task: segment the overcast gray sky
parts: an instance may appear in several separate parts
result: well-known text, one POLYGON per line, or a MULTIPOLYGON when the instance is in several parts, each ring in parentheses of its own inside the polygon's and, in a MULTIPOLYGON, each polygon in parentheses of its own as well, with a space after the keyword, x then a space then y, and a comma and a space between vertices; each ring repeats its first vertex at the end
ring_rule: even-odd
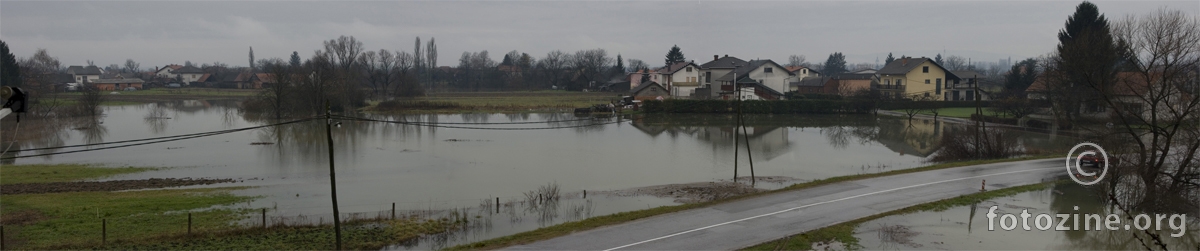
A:
MULTIPOLYGON (((660 66, 669 47, 678 44, 688 59, 706 63, 715 54, 786 61, 789 54, 805 55, 810 62, 823 62, 831 52, 843 52, 851 63, 880 61, 887 54, 931 57, 940 52, 991 62, 1011 56, 1014 60, 1046 54, 1057 44, 1056 34, 1079 1, 766 1, 583 1, 579 2, 505 1, 472 2, 390 1, 9 1, 0 1, 0 37, 18 57, 27 57, 43 47, 67 65, 83 65, 89 59, 102 66, 133 59, 146 68, 189 60, 197 64, 218 62, 246 66, 248 50, 253 45, 256 58, 287 57, 296 50, 306 59, 322 46, 322 42, 343 35, 355 36, 369 49, 413 51, 414 37, 436 38, 439 65, 455 65, 463 52, 487 50, 498 62, 507 51, 518 50, 540 58, 551 50, 573 51, 595 47, 660 66)), ((1200 16, 1200 1, 1095 1, 1109 19, 1149 13, 1160 8, 1176 9, 1200 16)))

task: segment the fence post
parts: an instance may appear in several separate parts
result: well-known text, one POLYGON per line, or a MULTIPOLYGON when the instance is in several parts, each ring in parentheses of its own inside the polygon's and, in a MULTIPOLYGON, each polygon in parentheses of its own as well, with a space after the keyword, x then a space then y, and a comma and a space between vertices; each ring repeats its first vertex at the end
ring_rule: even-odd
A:
POLYGON ((106 219, 102 219, 102 246, 105 245, 106 245, 106 219))
POLYGON ((391 219, 394 220, 395 220, 396 216, 395 215, 395 204, 393 201, 392 205, 391 214, 391 219))
POLYGON ((583 198, 586 199, 587 194, 586 190, 583 190, 583 198))
POLYGON ((500 202, 499 197, 496 197, 496 207, 495 209, 496 213, 499 213, 500 209, 500 202))
POLYGON ((188 215, 188 224, 187 233, 190 235, 192 232, 192 213, 189 212, 188 215))
POLYGON ((267 227, 266 220, 266 208, 262 208, 262 224, 263 228, 265 228, 267 227))

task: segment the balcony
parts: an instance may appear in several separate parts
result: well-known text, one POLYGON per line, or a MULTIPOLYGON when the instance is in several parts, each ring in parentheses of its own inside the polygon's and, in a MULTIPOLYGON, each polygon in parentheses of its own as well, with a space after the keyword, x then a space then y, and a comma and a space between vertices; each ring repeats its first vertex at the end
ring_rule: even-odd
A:
POLYGON ((877 85, 872 85, 873 88, 881 90, 891 90, 904 91, 905 89, 905 85, 883 85, 875 84, 877 85))

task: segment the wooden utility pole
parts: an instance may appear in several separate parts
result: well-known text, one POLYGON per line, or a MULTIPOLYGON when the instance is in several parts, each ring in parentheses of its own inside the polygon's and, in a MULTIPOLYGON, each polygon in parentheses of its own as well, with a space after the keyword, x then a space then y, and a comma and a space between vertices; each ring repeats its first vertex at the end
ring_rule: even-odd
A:
POLYGON ((738 147, 739 139, 738 132, 738 128, 741 124, 740 116, 741 118, 741 89, 737 86, 736 67, 734 69, 734 77, 732 82, 733 88, 735 88, 734 94, 736 95, 735 108, 737 115, 735 122, 735 127, 733 128, 735 151, 734 160, 734 173, 733 182, 737 184, 738 161, 739 145, 738 147))
POLYGON ((340 217, 338 208, 336 186, 333 143, 331 132, 332 121, 329 102, 326 100, 325 105, 326 111, 325 115, 326 119, 326 131, 328 147, 329 166, 330 174, 333 215, 335 229, 336 245, 336 250, 342 250, 341 234, 340 227, 340 217))
POLYGON ((747 149, 748 159, 750 164, 751 178, 752 188, 755 184, 756 179, 753 164, 753 160, 749 142, 749 136, 744 121, 740 113, 739 115, 739 119, 741 126, 742 133, 748 135, 744 139, 745 145, 747 149))
POLYGON ((980 104, 980 98, 978 84, 977 75, 973 75, 973 78, 968 83, 972 84, 973 90, 972 97, 975 102, 975 113, 977 114, 977 118, 975 124, 975 159, 982 159, 980 147, 982 146, 981 135, 981 126, 983 122, 984 118, 980 104))

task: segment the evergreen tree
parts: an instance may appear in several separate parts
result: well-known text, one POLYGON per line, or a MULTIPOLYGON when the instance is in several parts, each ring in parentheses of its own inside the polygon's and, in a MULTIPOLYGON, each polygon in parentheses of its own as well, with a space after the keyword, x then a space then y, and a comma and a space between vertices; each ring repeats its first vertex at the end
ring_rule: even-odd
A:
POLYGON ((847 72, 847 64, 845 60, 845 56, 840 52, 832 53, 824 64, 823 73, 827 75, 833 75, 842 73, 847 72))
POLYGON ((0 41, 0 85, 17 87, 22 86, 19 67, 15 55, 11 53, 7 45, 4 41, 0 41))
POLYGON ((892 54, 892 53, 889 52, 889 53, 885 60, 885 65, 888 64, 889 64, 895 60, 895 59, 892 54))
MULTIPOLYGON (((1047 86, 1051 93, 1060 97, 1051 99, 1061 103, 1058 107, 1080 107, 1085 100, 1092 99, 1100 95, 1099 91, 1109 88, 1114 81, 1118 65, 1122 56, 1123 46, 1116 43, 1111 33, 1107 20, 1099 11, 1096 5, 1085 1, 1078 5, 1075 12, 1071 15, 1058 35, 1060 43, 1057 47, 1058 55, 1055 65, 1058 71, 1065 79, 1048 82, 1047 86)), ((1065 109, 1060 112, 1069 120, 1074 121, 1080 111, 1073 108, 1065 109)))
POLYGON ((939 65, 945 65, 943 59, 942 55, 940 53, 938 54, 937 54, 934 61, 939 65))
POLYGON ((624 73, 625 71, 625 69, 622 57, 619 53, 618 56, 616 60, 616 64, 614 67, 614 72, 619 73, 624 73))
POLYGON ((684 55, 679 47, 675 44, 666 55, 665 64, 668 66, 674 63, 680 62, 684 62, 686 60, 684 55))
POLYGON ((295 51, 292 54, 289 62, 292 67, 299 67, 301 64, 301 59, 297 51, 295 51))
POLYGON ((255 67, 255 62, 253 50, 252 45, 249 50, 249 66, 251 69, 252 71, 255 67))

